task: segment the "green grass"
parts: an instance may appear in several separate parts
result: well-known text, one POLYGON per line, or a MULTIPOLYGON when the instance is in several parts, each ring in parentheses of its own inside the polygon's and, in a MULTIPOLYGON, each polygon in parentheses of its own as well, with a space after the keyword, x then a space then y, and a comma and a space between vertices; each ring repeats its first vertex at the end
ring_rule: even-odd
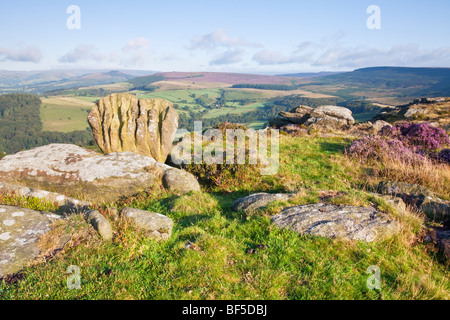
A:
MULTIPOLYGON (((0 283, 0 298, 6 299, 258 299, 450 299, 449 264, 433 245, 421 242, 420 233, 423 227, 423 219, 411 213, 405 215, 360 187, 366 184, 363 167, 353 163, 350 171, 348 161, 343 151, 350 141, 344 138, 293 137, 281 136, 280 155, 281 161, 278 175, 259 178, 258 183, 250 184, 242 180, 242 187, 235 190, 218 189, 192 193, 179 197, 158 188, 112 204, 119 207, 130 206, 161 213, 170 217, 175 223, 171 239, 162 243, 148 239, 104 207, 102 211, 112 222, 115 233, 114 241, 102 242, 98 236, 68 246, 63 253, 44 263, 25 268, 22 279, 12 284, 0 283), (382 242, 371 243, 334 240, 301 235, 272 226, 269 218, 284 206, 318 201, 377 207, 389 213, 402 224, 402 233, 382 242), (290 191, 298 193, 290 202, 273 204, 263 211, 248 215, 230 210, 233 200, 256 191, 290 191), (368 290, 366 283, 369 276, 366 272, 370 265, 379 265, 381 272, 381 290, 368 290), (70 290, 65 286, 70 275, 65 272, 70 265, 78 265, 81 271, 81 290, 70 290), (255 248, 260 243, 267 247, 254 254, 246 254, 247 248, 255 248), (189 250, 184 248, 188 242, 194 243, 189 250)), ((91 227, 78 223, 80 229, 91 227)))
POLYGON ((239 104, 237 104, 233 107, 227 106, 217 109, 213 109, 213 110, 207 112, 203 117, 208 119, 209 118, 213 118, 224 115, 231 114, 240 114, 256 110, 260 108, 264 107, 264 103, 258 102, 259 103, 254 103, 243 106, 239 104))
POLYGON ((220 96, 220 89, 198 89, 196 90, 174 90, 160 91, 147 94, 139 96, 139 98, 149 99, 152 98, 160 98, 165 99, 172 102, 172 103, 176 103, 180 104, 182 100, 186 100, 188 104, 194 104, 196 99, 191 96, 195 94, 196 98, 206 94, 211 98, 216 98, 220 96))
POLYGON ((42 104, 40 110, 40 114, 43 125, 43 131, 50 131, 69 132, 79 130, 84 130, 88 127, 87 116, 88 112, 91 109, 96 98, 78 97, 74 97, 56 96, 58 97, 42 98, 42 104))

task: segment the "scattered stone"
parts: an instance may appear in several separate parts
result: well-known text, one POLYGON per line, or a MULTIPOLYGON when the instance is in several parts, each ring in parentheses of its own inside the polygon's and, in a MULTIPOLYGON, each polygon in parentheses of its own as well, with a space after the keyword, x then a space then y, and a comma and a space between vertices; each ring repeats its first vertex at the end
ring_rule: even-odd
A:
POLYGON ((286 201, 295 195, 293 194, 281 194, 257 193, 238 199, 231 205, 231 209, 235 211, 242 211, 246 213, 249 213, 257 210, 261 210, 268 206, 271 203, 275 201, 286 201))
POLYGON ((133 222, 135 226, 141 229, 151 238, 165 240, 170 238, 172 230, 173 225, 173 221, 168 217, 161 214, 127 207, 122 209, 121 214, 122 215, 128 218, 133 222))
POLYGON ((166 170, 163 176, 162 180, 163 186, 172 192, 179 194, 184 194, 191 191, 200 191, 201 189, 198 180, 192 174, 180 169, 172 168, 173 169, 166 170))
POLYGON ((104 240, 111 240, 113 237, 113 232, 112 227, 108 219, 105 218, 99 211, 95 210, 90 210, 84 213, 86 218, 91 224, 94 228, 101 236, 104 240))
MULTIPOLYGON (((0 179, 8 183, 25 185, 29 188, 43 189, 76 198, 81 196, 95 202, 110 202, 118 200, 121 196, 131 196, 152 186, 161 184, 161 180, 165 171, 175 169, 148 157, 131 152, 113 153, 103 155, 71 144, 52 144, 6 156, 0 160, 0 179)), ((177 181, 177 172, 180 176, 180 180, 187 181, 188 174, 181 170, 171 171, 171 181, 177 181)), ((33 190, 22 187, 17 190, 22 194, 28 194, 33 190)), ((38 196, 50 196, 50 194, 37 193, 38 196)), ((197 184, 193 189, 199 188, 197 184)), ((195 178, 191 175, 191 180, 195 178)))
POLYGON ((52 222, 60 218, 59 216, 45 212, 11 206, 0 205, 0 278, 10 274, 17 273, 30 262, 40 254, 40 249, 36 246, 39 238, 50 231, 52 222))
POLYGON ((252 248, 248 248, 246 251, 247 254, 256 254, 257 252, 257 250, 252 248))
POLYGON ((101 99, 93 108, 88 115, 88 121, 92 129, 95 140, 102 151, 106 154, 117 152, 131 151, 142 155, 151 157, 159 162, 164 163, 172 148, 172 144, 178 127, 178 115, 173 106, 169 101, 162 99, 143 99, 139 100, 136 96, 128 93, 119 93, 110 95, 101 99))
POLYGON ((331 205, 320 203, 305 205, 286 208, 272 218, 272 222, 279 227, 289 229, 303 235, 306 234, 334 239, 333 238, 365 241, 369 242, 382 240, 395 234, 399 229, 399 223, 393 220, 386 214, 378 211, 373 208, 331 205))
POLYGON ((263 250, 267 247, 263 244, 259 244, 258 246, 257 244, 257 248, 263 250))

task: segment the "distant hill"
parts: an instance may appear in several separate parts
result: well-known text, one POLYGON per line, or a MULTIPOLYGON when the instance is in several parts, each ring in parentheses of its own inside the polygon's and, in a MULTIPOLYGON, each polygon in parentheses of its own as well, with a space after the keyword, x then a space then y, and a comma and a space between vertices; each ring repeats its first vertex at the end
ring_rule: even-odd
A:
POLYGON ((76 70, 50 70, 25 72, 17 71, 0 71, 0 93, 11 93, 15 92, 30 93, 43 93, 49 91, 59 90, 63 89, 108 84, 128 81, 138 76, 148 75, 155 72, 140 70, 120 70, 116 71, 94 70, 76 70))
POLYGON ((450 96, 450 68, 420 68, 398 67, 374 67, 360 69, 350 72, 309 79, 302 84, 304 88, 323 93, 338 95, 346 99, 351 99, 364 97, 369 99, 381 101, 388 103, 397 103, 401 101, 409 101, 421 97, 431 97, 450 96))
POLYGON ((333 72, 321 71, 323 72, 309 73, 302 73, 284 74, 279 75, 277 76, 288 77, 294 77, 307 78, 320 77, 337 74, 344 73, 342 72, 333 72))
POLYGON ((165 72, 163 73, 158 73, 145 77, 141 77, 128 81, 136 88, 142 88, 149 87, 157 82, 163 81, 174 82, 180 82, 184 83, 188 82, 195 83, 218 83, 222 86, 230 86, 240 84, 267 84, 286 85, 290 85, 298 80, 294 77, 287 77, 268 75, 249 74, 237 73, 205 72, 165 72))

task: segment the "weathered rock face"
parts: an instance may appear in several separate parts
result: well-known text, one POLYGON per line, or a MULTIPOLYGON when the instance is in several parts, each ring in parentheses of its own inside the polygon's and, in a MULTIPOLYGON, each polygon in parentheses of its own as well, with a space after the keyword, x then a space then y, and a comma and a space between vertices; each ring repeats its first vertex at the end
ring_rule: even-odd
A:
POLYGON ((163 99, 143 99, 139 100, 135 95, 124 93, 126 94, 113 94, 102 99, 94 106, 88 116, 88 121, 91 127, 95 139, 98 145, 105 154, 128 151, 151 157, 160 162, 164 163, 172 148, 172 144, 178 127, 178 115, 170 102, 163 99))
POLYGON ((253 194, 239 199, 234 202, 231 207, 232 210, 241 211, 248 213, 254 211, 263 209, 268 206, 271 202, 278 201, 286 201, 294 195, 292 194, 274 194, 262 193, 253 194))
POLYGON ((393 195, 398 197, 405 201, 408 205, 412 205, 423 211, 427 216, 430 219, 437 222, 443 223, 448 226, 450 225, 450 202, 441 199, 437 197, 425 187, 419 185, 400 182, 382 181, 378 187, 378 192, 384 194, 393 195))
POLYGON ((386 213, 379 212, 372 208, 346 206, 328 205, 321 202, 316 204, 305 205, 286 208, 272 218, 272 222, 276 225, 282 228, 286 228, 299 233, 325 237, 333 239, 338 238, 353 240, 358 240, 370 242, 384 239, 393 235, 400 229, 398 222, 391 219, 386 213))
POLYGON ((321 106, 316 109, 305 106, 300 106, 288 112, 280 112, 278 118, 274 118, 269 121, 269 125, 279 128, 290 124, 301 125, 308 127, 313 127, 321 129, 334 130, 345 130, 350 128, 355 122, 351 111, 347 108, 335 106, 321 106))
POLYGON ((170 239, 173 225, 173 221, 168 217, 161 214, 127 207, 121 210, 121 214, 129 219, 133 222, 135 226, 141 229, 145 232, 148 237, 160 240, 170 239))
POLYGON ((6 275, 18 272, 28 263, 38 256, 40 251, 37 245, 39 237, 50 231, 51 222, 61 217, 45 212, 36 211, 24 208, 20 208, 9 206, 0 205, 0 278, 6 275))
MULTIPOLYGON (((21 184, 31 188, 37 188, 59 193, 79 199, 88 200, 97 202, 106 201, 114 201, 123 196, 131 196, 154 185, 161 185, 162 176, 166 170, 174 170, 181 174, 190 175, 182 170, 173 168, 158 162, 152 158, 131 152, 114 153, 103 155, 74 145, 64 144, 51 144, 4 157, 0 162, 0 177, 2 181, 21 184)), ((195 189, 199 188, 198 184, 195 189)))

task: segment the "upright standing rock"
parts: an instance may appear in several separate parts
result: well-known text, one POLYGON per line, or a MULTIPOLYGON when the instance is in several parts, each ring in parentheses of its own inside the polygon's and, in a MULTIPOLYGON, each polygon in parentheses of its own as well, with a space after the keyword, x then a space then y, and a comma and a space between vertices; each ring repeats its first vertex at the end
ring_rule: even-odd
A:
POLYGON ((91 127, 95 139, 98 145, 105 154, 116 152, 132 151, 142 155, 149 156, 160 162, 164 163, 172 148, 172 144, 178 125, 178 115, 169 101, 162 99, 143 99, 139 100, 136 96, 126 93, 121 94, 113 94, 103 98, 94 106, 88 116, 88 121, 91 127))

